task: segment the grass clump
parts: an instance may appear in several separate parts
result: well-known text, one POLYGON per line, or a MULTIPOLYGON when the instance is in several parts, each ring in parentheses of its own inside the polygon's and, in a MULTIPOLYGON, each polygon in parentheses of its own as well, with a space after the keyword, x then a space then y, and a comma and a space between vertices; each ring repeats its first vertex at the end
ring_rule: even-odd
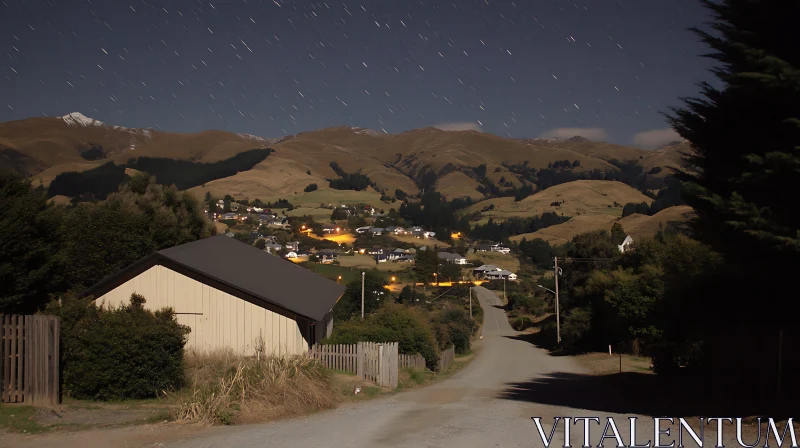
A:
POLYGON ((190 422, 227 425, 260 422, 283 417, 295 416, 335 407, 341 397, 336 389, 331 375, 316 361, 304 356, 270 356, 255 358, 246 358, 227 353, 218 353, 206 356, 190 356, 188 360, 187 379, 190 385, 179 397, 174 416, 176 420, 190 422))

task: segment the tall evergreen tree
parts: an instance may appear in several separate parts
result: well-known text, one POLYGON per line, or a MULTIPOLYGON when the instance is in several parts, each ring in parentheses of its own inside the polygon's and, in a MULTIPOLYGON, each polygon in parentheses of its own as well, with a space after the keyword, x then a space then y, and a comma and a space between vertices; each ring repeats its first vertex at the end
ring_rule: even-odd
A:
POLYGON ((611 232, 611 236, 613 244, 620 245, 624 241, 627 235, 623 227, 620 222, 616 222, 612 225, 611 232))
POLYGON ((718 384, 736 388, 741 398, 748 394, 775 397, 777 378, 784 377, 786 386, 779 396, 783 398, 800 391, 800 386, 792 380, 800 373, 800 358, 797 351, 778 347, 796 347, 800 338, 795 329, 797 288, 795 278, 800 267, 800 208, 796 197, 800 180, 800 52, 796 49, 800 38, 800 2, 780 0, 704 0, 713 17, 710 32, 692 29, 713 51, 706 56, 718 62, 713 71, 719 83, 701 83, 702 98, 685 98, 683 108, 675 110, 669 118, 675 130, 692 144, 693 151, 686 155, 686 167, 679 175, 684 184, 684 199, 698 214, 692 225, 695 237, 724 255, 726 267, 686 292, 694 296, 692 314, 706 317, 703 322, 685 323, 671 337, 684 351, 690 365, 698 366, 718 384), (783 372, 778 375, 742 353, 760 353, 765 363, 783 363, 783 372), (745 307, 734 305, 740 303, 757 300, 758 306, 745 307), (789 332, 782 342, 784 328, 789 332))
MULTIPOLYGON (((713 71, 721 85, 701 84, 703 98, 684 98, 684 108, 673 111, 670 121, 678 133, 692 143, 694 153, 687 155, 688 168, 680 174, 685 183, 684 199, 698 212, 694 227, 697 237, 739 264, 757 268, 752 261, 768 256, 770 270, 791 265, 797 268, 800 249, 800 211, 795 194, 800 183, 800 53, 797 48, 800 37, 797 24, 800 19, 800 2, 777 0, 727 0, 716 2, 704 0, 706 6, 713 14, 712 33, 696 29, 692 30, 714 51, 706 56, 720 63, 713 71)), ((767 263, 757 263, 765 268, 767 263)))

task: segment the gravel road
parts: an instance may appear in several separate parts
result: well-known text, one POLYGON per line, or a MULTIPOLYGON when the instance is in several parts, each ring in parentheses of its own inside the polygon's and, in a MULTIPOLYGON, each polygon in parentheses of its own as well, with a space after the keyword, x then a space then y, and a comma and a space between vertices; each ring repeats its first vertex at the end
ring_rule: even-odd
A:
MULTIPOLYGON (((497 296, 484 288, 476 287, 475 292, 484 310, 483 339, 477 342, 477 357, 452 377, 427 387, 365 402, 346 404, 336 409, 301 418, 264 424, 230 427, 192 428, 161 430, 157 427, 136 427, 33 437, 12 436, 0 437, 0 447, 11 446, 19 448, 153 447, 190 448, 239 447, 243 448, 382 447, 444 448, 529 447, 544 447, 532 417, 540 417, 545 435, 549 436, 554 417, 599 417, 599 423, 592 423, 588 445, 597 447, 609 417, 614 417, 622 444, 611 438, 604 441, 607 448, 631 444, 629 417, 638 417, 636 444, 645 446, 649 440, 655 443, 653 419, 636 414, 660 415, 681 399, 658 399, 655 393, 640 384, 632 385, 633 377, 614 375, 606 377, 590 376, 573 358, 552 356, 521 338, 510 326, 497 296)), ((584 446, 583 422, 570 425, 570 447, 584 446)), ((735 429, 726 423, 723 433, 724 446, 737 446, 735 429)), ((665 448, 674 440, 679 447, 677 426, 667 423, 661 428, 672 428, 670 436, 663 436, 660 441, 665 448)), ((564 447, 564 427, 562 419, 553 436, 551 447, 564 447)), ((704 446, 715 446, 716 436, 712 426, 705 431, 704 446)), ((685 433, 683 445, 689 447, 699 446, 685 433)), ((747 431, 745 441, 751 445, 755 440, 747 431)), ((690 421, 697 431, 699 426, 696 419, 690 421)), ((656 378, 649 375, 633 375, 639 378, 656 378)), ((772 438, 769 446, 777 446, 772 438)))
MULTIPOLYGON (((582 385, 572 394, 570 387, 571 381, 578 383, 587 372, 570 357, 555 357, 523 340, 513 338, 518 334, 510 326, 503 310, 495 307, 500 305, 500 299, 491 291, 476 286, 475 291, 485 313, 483 333, 478 355, 469 365, 449 379, 428 387, 369 402, 345 406, 335 410, 303 418, 269 424, 209 429, 167 446, 176 448, 247 447, 284 447, 301 448, 324 447, 444 447, 464 448, 479 447, 522 447, 543 446, 532 417, 541 416, 545 434, 549 436, 554 416, 599 417, 602 426, 592 423, 590 445, 597 446, 609 416, 613 416, 625 445, 630 444, 629 417, 636 414, 583 410, 580 405, 582 385), (568 406, 559 406, 560 398, 553 393, 563 396, 568 406)), ((653 438, 652 418, 644 417, 637 422, 637 443, 644 444, 653 438)), ((583 424, 571 425, 571 445, 577 447, 583 444, 583 424)), ((563 446, 564 432, 562 422, 554 435, 553 446, 563 446)), ((662 443, 667 445, 678 437, 674 427, 670 436, 662 436, 662 443)), ((707 446, 714 446, 714 433, 707 429, 705 436, 707 446)), ((690 437, 684 436, 684 446, 696 446, 690 437)), ((605 446, 617 446, 615 439, 605 439, 605 446)), ((609 409, 597 401, 592 401, 595 409, 609 409)), ((728 430, 725 439, 729 440, 736 435, 728 430)), ((613 400, 614 394, 610 392, 608 399, 613 400)))

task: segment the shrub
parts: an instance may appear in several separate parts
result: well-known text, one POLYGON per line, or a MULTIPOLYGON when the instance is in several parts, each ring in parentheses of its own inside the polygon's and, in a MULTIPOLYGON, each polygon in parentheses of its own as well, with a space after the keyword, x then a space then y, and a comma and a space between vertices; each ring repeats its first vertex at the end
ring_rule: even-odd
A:
POLYGON ((367 341, 383 343, 388 342, 399 342, 399 352, 405 354, 420 354, 425 358, 427 367, 434 371, 439 361, 436 338, 428 321, 421 311, 388 302, 374 315, 369 316, 363 321, 356 319, 339 323, 334 329, 332 336, 322 342, 326 344, 355 344, 363 341, 367 341))
POLYGON ((199 357, 189 357, 187 375, 191 384, 191 395, 183 395, 179 400, 174 416, 177 420, 200 423, 221 424, 254 423, 282 417, 295 416, 335 407, 340 396, 333 386, 331 376, 317 361, 305 356, 245 358, 227 352, 219 352, 199 357))
POLYGON ((562 324, 562 338, 565 346, 568 350, 575 349, 581 339, 588 334, 591 329, 592 313, 590 309, 586 308, 575 308, 567 313, 562 324))
POLYGON ((514 330, 518 331, 522 331, 534 325, 532 321, 528 316, 524 316, 519 316, 512 320, 511 324, 514 330))
POLYGON ((538 316, 544 314, 546 307, 546 303, 542 297, 532 295, 517 293, 513 293, 509 295, 509 308, 512 310, 530 314, 538 316))
POLYGON ((317 190, 318 188, 318 187, 316 183, 312 183, 308 185, 304 188, 305 193, 306 192, 312 192, 317 190))
POLYGON ((443 329, 444 331, 440 333, 439 342, 439 348, 445 349, 453 345, 457 354, 461 354, 469 352, 471 345, 471 337, 478 328, 478 324, 469 318, 468 312, 461 309, 450 309, 438 314, 432 319, 433 323, 443 329))
POLYGON ((184 377, 183 362, 184 348, 190 329, 178 323, 171 308, 154 312, 144 309, 145 298, 133 293, 128 305, 116 308, 98 307, 91 300, 66 298, 63 305, 50 308, 62 318, 63 388, 73 398, 99 400, 153 398, 166 391, 177 389, 182 386, 184 377))

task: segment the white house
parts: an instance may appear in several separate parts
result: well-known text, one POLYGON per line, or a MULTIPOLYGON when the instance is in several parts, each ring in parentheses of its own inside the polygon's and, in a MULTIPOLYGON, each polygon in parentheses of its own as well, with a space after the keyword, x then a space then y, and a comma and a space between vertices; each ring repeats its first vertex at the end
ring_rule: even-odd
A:
POLYGON ((153 253, 106 278, 85 291, 82 296, 92 296, 98 304, 103 303, 114 307, 128 303, 133 292, 145 298, 145 309, 156 310, 166 307, 174 309, 178 323, 191 327, 186 346, 187 350, 202 353, 229 348, 242 355, 253 356, 260 347, 266 349, 266 355, 300 355, 332 331, 332 309, 346 287, 293 263, 272 256, 248 244, 219 235, 153 253))
POLYGON ((498 244, 493 244, 491 247, 491 251, 500 253, 505 254, 509 254, 511 250, 510 249, 510 248, 503 247, 502 245, 498 244))
POLYGON ((509 271, 505 270, 497 270, 495 271, 489 271, 485 273, 485 277, 490 280, 505 279, 513 281, 517 280, 517 275, 509 271))
POLYGON ((498 267, 494 265, 483 265, 479 267, 474 269, 473 270, 473 274, 477 277, 481 277, 486 275, 487 273, 495 271, 499 271, 502 270, 498 267))
POLYGON ((633 240, 631 236, 627 235, 623 242, 619 245, 618 246, 619 251, 624 253, 625 252, 631 249, 632 243, 633 245, 633 240))
POLYGON ((444 260, 450 263, 461 265, 466 265, 467 263, 466 258, 460 255, 446 252, 439 252, 438 256, 440 260, 444 260))

